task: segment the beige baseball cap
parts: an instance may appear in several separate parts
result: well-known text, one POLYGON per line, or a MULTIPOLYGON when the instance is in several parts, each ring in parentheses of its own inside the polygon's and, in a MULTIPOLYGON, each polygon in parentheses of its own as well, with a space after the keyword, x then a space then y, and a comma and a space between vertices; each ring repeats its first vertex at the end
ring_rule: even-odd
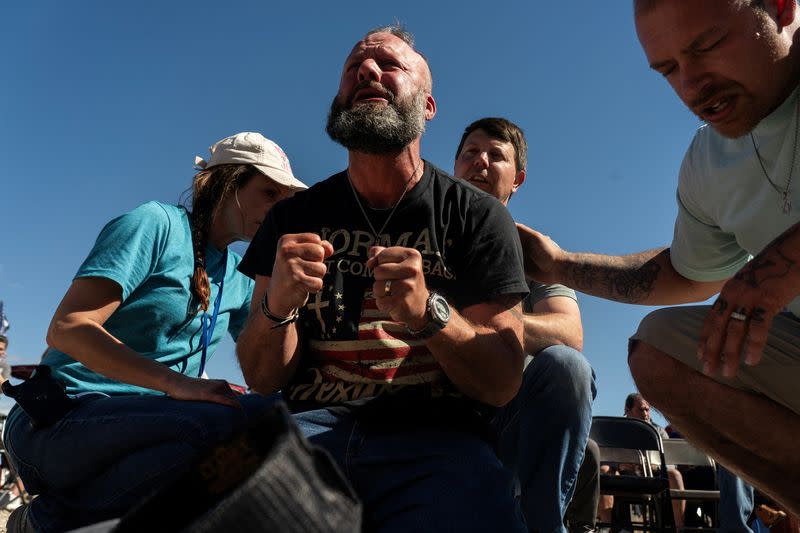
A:
POLYGON ((208 162, 197 155, 195 159, 195 167, 204 170, 222 164, 250 164, 274 181, 295 191, 309 188, 293 175, 288 157, 278 145, 257 132, 242 132, 222 139, 209 148, 211 155, 208 162))

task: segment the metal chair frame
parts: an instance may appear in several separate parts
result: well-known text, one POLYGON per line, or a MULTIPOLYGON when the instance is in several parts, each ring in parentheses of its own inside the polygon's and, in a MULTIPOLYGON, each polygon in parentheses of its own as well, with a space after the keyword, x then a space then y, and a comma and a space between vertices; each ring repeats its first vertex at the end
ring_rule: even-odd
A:
POLYGON ((656 532, 676 532, 672 509, 666 465, 661 437, 652 425, 641 420, 619 417, 595 416, 589 436, 598 443, 601 453, 601 462, 621 462, 617 460, 624 456, 640 459, 632 463, 639 465, 642 475, 600 475, 601 493, 615 496, 615 507, 628 509, 628 516, 633 505, 640 505, 644 509, 640 521, 635 521, 631 516, 631 523, 599 523, 598 526, 626 528, 633 527, 635 531, 656 532), (658 467, 658 472, 654 470, 652 462, 658 467))
MULTIPOLYGON (((707 467, 712 469, 716 481, 716 464, 714 459, 697 449, 684 439, 668 439, 663 441, 664 453, 667 464, 680 466, 707 467)), ((670 497, 674 500, 684 500, 695 503, 712 502, 716 512, 715 516, 703 512, 703 516, 710 522, 710 527, 685 527, 683 531, 716 531, 718 524, 714 524, 713 516, 719 517, 719 504, 720 494, 719 490, 681 489, 670 489, 670 497)), ((695 505, 696 510, 702 505, 695 505)))
MULTIPOLYGON (((3 506, 4 507, 19 500, 21 504, 27 503, 32 499, 26 491, 12 462, 9 454, 5 447, 4 442, 0 438, 0 491, 5 491, 10 496, 3 506), (17 493, 14 494, 15 487, 17 493)), ((4 435, 4 428, 6 420, 5 414, 0 420, 0 436, 4 435)))

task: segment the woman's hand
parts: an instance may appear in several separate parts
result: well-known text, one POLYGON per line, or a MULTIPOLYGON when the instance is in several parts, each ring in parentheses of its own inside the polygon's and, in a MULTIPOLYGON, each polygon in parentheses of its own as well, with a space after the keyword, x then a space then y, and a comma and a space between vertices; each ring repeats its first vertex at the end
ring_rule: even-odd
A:
POLYGON ((226 380, 193 378, 175 372, 175 377, 171 382, 166 392, 168 396, 176 400, 193 401, 204 401, 216 403, 236 408, 242 408, 237 400, 236 395, 230 388, 226 380))

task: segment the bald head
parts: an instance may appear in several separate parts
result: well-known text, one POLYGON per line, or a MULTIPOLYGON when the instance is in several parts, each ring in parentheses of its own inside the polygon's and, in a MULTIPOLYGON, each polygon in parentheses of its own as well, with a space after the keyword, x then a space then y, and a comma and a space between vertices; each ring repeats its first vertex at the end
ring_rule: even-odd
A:
POLYGON ((332 103, 326 130, 332 139, 352 151, 376 154, 394 153, 404 149, 421 136, 424 131, 426 122, 435 116, 436 105, 431 92, 431 76, 426 60, 413 47, 413 38, 407 31, 392 27, 371 30, 354 46, 344 64, 338 92, 332 103))
POLYGON ((429 64, 424 55, 415 48, 415 39, 412 33, 399 24, 392 25, 382 26, 370 30, 364 37, 365 40, 374 34, 385 33, 389 34, 400 39, 421 59, 424 66, 424 74, 426 82, 425 90, 432 93, 432 75, 429 64))
MULTIPOLYGON (((668 1, 676 1, 674 0, 633 0, 634 14, 636 16, 647 12, 656 5, 661 2, 668 1)), ((763 9, 763 0, 730 0, 731 4, 737 7, 751 7, 755 9, 763 9)))

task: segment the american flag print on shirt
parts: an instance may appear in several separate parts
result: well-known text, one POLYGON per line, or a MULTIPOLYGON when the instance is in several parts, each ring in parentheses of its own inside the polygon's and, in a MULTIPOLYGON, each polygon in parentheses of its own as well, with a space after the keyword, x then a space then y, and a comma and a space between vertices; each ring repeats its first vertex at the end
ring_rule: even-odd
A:
MULTIPOLYGON (((445 381, 445 374, 423 341, 409 334, 404 324, 391 320, 388 314, 378 309, 372 291, 366 291, 364 297, 354 338, 337 338, 336 326, 320 325, 324 332, 323 339, 309 339, 307 355, 310 363, 305 374, 288 388, 289 399, 293 401, 311 401, 322 404, 337 403, 376 396, 388 392, 393 392, 410 385, 429 385, 445 381)), ((325 306, 328 316, 335 314, 334 323, 342 324, 341 316, 346 310, 341 302, 344 298, 333 291, 334 308, 330 310, 330 303, 325 306)), ((312 300, 310 307, 314 311, 315 305, 312 300)))

